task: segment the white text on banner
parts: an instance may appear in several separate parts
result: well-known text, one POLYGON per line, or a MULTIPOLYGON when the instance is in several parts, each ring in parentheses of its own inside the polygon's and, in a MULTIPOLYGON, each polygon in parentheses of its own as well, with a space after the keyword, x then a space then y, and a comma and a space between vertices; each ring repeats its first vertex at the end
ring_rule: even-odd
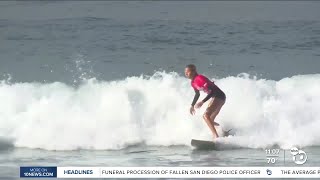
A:
POLYGON ((128 178, 320 178, 320 167, 57 167, 57 177, 60 178, 128 178))

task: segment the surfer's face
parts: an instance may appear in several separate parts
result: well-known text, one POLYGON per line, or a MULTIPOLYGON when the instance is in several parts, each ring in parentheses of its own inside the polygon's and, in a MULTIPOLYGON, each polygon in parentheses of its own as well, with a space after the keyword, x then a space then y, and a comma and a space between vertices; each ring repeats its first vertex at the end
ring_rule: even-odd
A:
POLYGON ((195 73, 194 69, 188 68, 189 67, 185 68, 185 76, 190 79, 192 79, 194 77, 195 73))

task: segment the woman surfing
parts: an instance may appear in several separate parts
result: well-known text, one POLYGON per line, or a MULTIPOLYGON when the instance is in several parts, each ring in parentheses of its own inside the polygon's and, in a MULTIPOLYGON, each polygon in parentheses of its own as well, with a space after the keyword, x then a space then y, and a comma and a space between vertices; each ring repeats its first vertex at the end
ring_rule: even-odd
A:
POLYGON ((206 77, 203 75, 197 73, 196 66, 192 64, 190 64, 186 66, 185 71, 185 76, 190 79, 191 79, 191 85, 195 91, 195 95, 192 102, 190 109, 190 112, 193 116, 195 113, 195 108, 200 108, 204 103, 210 99, 210 101, 206 110, 203 116, 204 119, 211 131, 214 137, 214 138, 218 138, 219 136, 214 126, 214 125, 218 125, 220 124, 214 122, 215 119, 226 100, 226 97, 224 92, 216 85, 206 77), (203 100, 197 103, 198 100, 200 96, 200 91, 204 91, 207 95, 203 100))

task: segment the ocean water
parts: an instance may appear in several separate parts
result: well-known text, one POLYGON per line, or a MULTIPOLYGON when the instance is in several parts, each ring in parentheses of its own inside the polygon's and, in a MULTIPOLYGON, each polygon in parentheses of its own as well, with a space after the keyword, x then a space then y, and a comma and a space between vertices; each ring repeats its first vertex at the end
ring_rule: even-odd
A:
POLYGON ((320 125, 320 2, 219 2, 150 2, 58 1, 54 2, 0 1, 0 179, 18 179, 20 166, 197 166, 294 166, 289 148, 298 147, 308 153, 308 160, 304 166, 320 166, 320 133, 318 129, 320 125), (188 80, 183 75, 185 64, 196 63, 199 72, 213 80, 227 94, 227 101, 216 120, 221 124, 219 132, 223 129, 232 129, 231 136, 216 139, 226 147, 213 151, 201 151, 190 146, 191 138, 211 140, 210 131, 202 119, 204 107, 198 110, 195 116, 191 116, 188 111, 194 93, 188 80), (265 148, 281 148, 281 154, 275 164, 267 164, 265 148))

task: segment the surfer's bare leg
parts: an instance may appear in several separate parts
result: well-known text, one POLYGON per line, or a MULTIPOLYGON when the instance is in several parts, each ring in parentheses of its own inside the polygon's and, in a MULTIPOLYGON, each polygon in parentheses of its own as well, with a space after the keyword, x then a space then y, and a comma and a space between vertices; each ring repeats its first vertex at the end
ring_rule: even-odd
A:
POLYGON ((219 136, 214 126, 215 124, 219 125, 219 124, 214 122, 215 118, 218 114, 219 113, 222 106, 223 106, 225 102, 226 101, 218 98, 213 98, 209 104, 207 109, 203 117, 210 129, 215 138, 219 137, 219 136))
POLYGON ((211 131, 214 136, 215 137, 219 137, 219 135, 218 135, 216 130, 212 122, 211 121, 210 117, 208 116, 210 115, 204 115, 204 119, 211 131))
POLYGON ((219 113, 221 109, 225 102, 225 100, 222 100, 218 98, 214 98, 213 101, 213 102, 217 104, 215 104, 216 106, 215 105, 214 110, 210 116, 211 121, 214 123, 217 123, 215 122, 214 121, 216 117, 219 113))

